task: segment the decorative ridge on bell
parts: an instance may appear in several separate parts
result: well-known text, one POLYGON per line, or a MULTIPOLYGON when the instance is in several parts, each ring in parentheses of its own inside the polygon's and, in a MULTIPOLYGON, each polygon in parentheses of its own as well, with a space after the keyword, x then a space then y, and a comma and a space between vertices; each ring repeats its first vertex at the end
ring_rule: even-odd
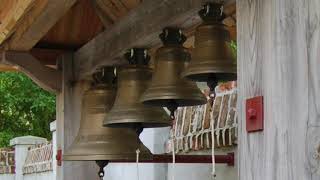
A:
POLYGON ((237 76, 237 69, 236 60, 233 59, 230 47, 230 34, 222 22, 226 15, 223 12, 223 4, 219 3, 206 3, 203 7, 198 13, 203 21, 203 23, 197 27, 195 34, 195 47, 193 50, 191 62, 182 74, 182 77, 186 78, 193 81, 202 82, 206 82, 213 92, 215 87, 219 81, 231 81, 236 80, 237 76))
POLYGON ((118 83, 118 87, 116 99, 114 104, 108 115, 105 119, 103 125, 109 127, 117 128, 122 127, 127 128, 131 128, 136 130, 138 134, 141 133, 142 129, 145 128, 166 127, 172 124, 168 115, 163 108, 149 106, 142 104, 139 100, 141 96, 147 88, 152 77, 152 69, 147 66, 150 60, 150 56, 148 54, 146 49, 142 48, 132 48, 125 53, 124 57, 128 60, 129 64, 121 67, 117 70, 118 83))
POLYGON ((178 107, 183 106, 189 106, 205 104, 207 101, 205 96, 201 92, 195 83, 182 79, 180 76, 181 73, 187 65, 190 60, 190 54, 183 44, 186 40, 185 36, 179 28, 171 27, 165 27, 163 31, 159 36, 163 43, 162 47, 158 49, 156 53, 155 70, 151 83, 147 90, 145 91, 140 100, 145 104, 154 106, 167 107, 171 111, 171 115, 174 110, 178 107))

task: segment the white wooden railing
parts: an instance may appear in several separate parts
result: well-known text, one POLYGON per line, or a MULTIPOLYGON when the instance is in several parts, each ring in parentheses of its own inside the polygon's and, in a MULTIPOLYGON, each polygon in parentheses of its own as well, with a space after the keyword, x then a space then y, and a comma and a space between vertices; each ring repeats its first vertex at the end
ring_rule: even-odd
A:
POLYGON ((237 144, 237 127, 238 127, 236 106, 237 104, 237 91, 234 85, 230 88, 221 90, 217 90, 215 99, 207 104, 199 106, 183 107, 178 109, 175 115, 176 119, 175 120, 174 126, 171 131, 173 135, 169 140, 167 146, 167 152, 172 152, 172 138, 174 138, 175 152, 184 152, 204 150, 212 148, 212 132, 214 131, 215 148, 226 148, 231 147, 237 144))
POLYGON ((52 171, 53 169, 52 160, 53 162, 52 154, 53 156, 53 148, 52 143, 47 143, 49 144, 45 144, 33 147, 30 147, 28 151, 25 163, 23 167, 23 173, 26 174, 37 173, 41 172, 52 171))

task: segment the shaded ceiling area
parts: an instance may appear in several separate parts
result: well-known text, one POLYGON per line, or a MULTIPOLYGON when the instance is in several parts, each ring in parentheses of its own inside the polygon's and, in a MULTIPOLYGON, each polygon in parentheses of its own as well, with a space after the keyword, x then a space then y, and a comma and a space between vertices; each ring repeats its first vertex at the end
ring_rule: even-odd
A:
POLYGON ((30 53, 43 63, 47 65, 55 64, 56 58, 67 51, 74 51, 78 49, 88 42, 100 33, 111 26, 125 16, 131 10, 138 6, 143 0, 98 0, 94 1, 90 0, 78 0, 74 6, 60 19, 34 47, 30 53))
POLYGON ((35 48, 55 49, 72 50, 76 50, 88 42, 96 36, 106 28, 106 29, 113 25, 117 21, 122 17, 126 15, 129 11, 137 6, 141 1, 137 0, 98 0, 94 1, 90 0, 78 0, 78 2, 62 17, 36 45, 35 48), (103 16, 108 18, 108 24, 104 23, 105 19, 99 19, 103 16), (101 5, 100 7, 106 8, 103 10, 98 8, 97 4, 101 5), (109 12, 106 14, 99 14, 104 12, 109 12))

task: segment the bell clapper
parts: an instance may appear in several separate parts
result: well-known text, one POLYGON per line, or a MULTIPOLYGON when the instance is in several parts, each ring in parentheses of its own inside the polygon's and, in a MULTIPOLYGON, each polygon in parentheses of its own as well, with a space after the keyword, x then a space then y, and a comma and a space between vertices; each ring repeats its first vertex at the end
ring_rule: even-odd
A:
POLYGON ((137 169, 138 171, 138 166, 139 158, 140 150, 139 148, 142 142, 140 140, 140 135, 143 131, 144 128, 143 127, 141 124, 137 124, 139 125, 135 125, 134 129, 137 135, 137 142, 139 142, 137 148, 136 153, 137 169))
POLYGON ((142 133, 144 128, 143 127, 142 125, 136 125, 134 129, 139 139, 140 134, 142 133))
POLYGON ((171 103, 173 104, 167 107, 167 108, 170 112, 170 117, 173 121, 175 118, 175 114, 174 114, 178 107, 179 106, 175 103, 171 103))
POLYGON ((99 160, 97 161, 96 162, 96 163, 99 167, 100 168, 98 174, 101 180, 103 180, 104 174, 105 176, 104 167, 108 165, 109 161, 105 160, 99 160))
POLYGON ((216 95, 215 92, 215 88, 218 84, 218 82, 216 80, 212 79, 207 81, 207 86, 208 86, 210 90, 210 94, 209 95, 210 99, 214 100, 212 99, 214 99, 216 95))

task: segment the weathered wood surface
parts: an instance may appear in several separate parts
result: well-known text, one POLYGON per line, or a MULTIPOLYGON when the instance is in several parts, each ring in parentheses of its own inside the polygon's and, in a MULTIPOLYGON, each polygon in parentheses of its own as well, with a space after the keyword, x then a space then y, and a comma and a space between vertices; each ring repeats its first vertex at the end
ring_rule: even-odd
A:
POLYGON ((49 30, 71 7, 77 0, 38 0, 30 11, 19 25, 15 32, 7 43, 7 47, 11 50, 16 50, 23 51, 30 50, 49 30))
MULTIPOLYGON (((59 96, 59 102, 60 106, 58 107, 59 115, 61 119, 58 120, 58 126, 59 128, 57 133, 59 134, 58 139, 60 143, 60 148, 65 152, 70 146, 73 142, 78 132, 80 125, 82 98, 84 91, 88 89, 89 85, 88 81, 80 81, 74 84, 73 63, 73 54, 69 53, 62 56, 61 60, 63 63, 62 67, 63 71, 63 88, 62 92, 59 96)), ((68 180, 81 180, 98 179, 98 169, 95 162, 63 161, 62 166, 62 171, 58 172, 61 179, 68 180)))
MULTIPOLYGON (((197 13, 202 6, 208 0, 145 0, 135 9, 129 12, 129 14, 111 28, 106 30, 84 46, 75 53, 76 71, 79 75, 80 79, 90 74, 95 71, 98 66, 115 65, 123 64, 125 61, 121 58, 124 52, 128 49, 137 46, 147 47, 149 48, 161 43, 158 35, 165 26, 178 26, 184 29, 189 29, 200 23, 201 21, 197 13)), ((232 8, 224 8, 229 12, 233 13, 232 8)), ((235 2, 234 0, 229 0, 227 4, 231 4, 235 2)))
POLYGON ((17 1, 12 0, 8 1, 0 1, 1 6, 0 9, 0 44, 8 38, 14 31, 18 23, 31 8, 31 7, 35 5, 35 0, 29 0, 17 1))
POLYGON ((30 54, 26 52, 25 52, 6 51, 2 53, 2 63, 11 65, 17 67, 17 69, 24 73, 42 88, 50 92, 57 93, 61 91, 61 83, 62 75, 60 71, 50 68, 45 66, 30 54))
POLYGON ((320 175, 320 66, 320 2, 316 0, 303 1, 297 0, 271 0, 267 1, 251 0, 238 0, 237 4, 238 42, 238 58, 239 112, 239 180, 320 180, 320 175), (264 95, 265 126, 263 132, 248 134, 245 127, 245 99, 253 96, 264 95))

